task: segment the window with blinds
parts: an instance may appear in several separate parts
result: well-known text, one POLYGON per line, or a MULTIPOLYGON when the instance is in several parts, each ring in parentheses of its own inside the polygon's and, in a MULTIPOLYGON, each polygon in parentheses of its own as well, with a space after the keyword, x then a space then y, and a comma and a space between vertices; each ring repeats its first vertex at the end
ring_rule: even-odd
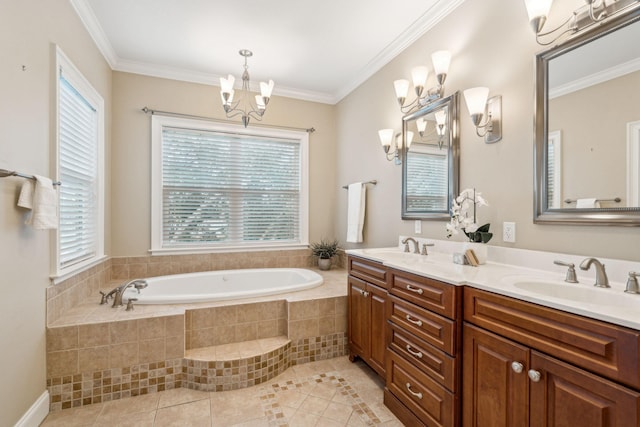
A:
POLYGON ((406 197, 408 211, 448 211, 448 161, 447 154, 434 153, 428 152, 412 152, 411 156, 407 156, 407 174, 413 178, 407 182, 406 197))
POLYGON ((59 54, 58 60, 59 64, 57 107, 58 124, 57 147, 57 175, 62 184, 58 189, 59 199, 59 225, 57 233, 57 272, 62 274, 84 266, 103 256, 102 191, 102 140, 103 106, 102 99, 68 60, 59 54))
POLYGON ((154 132, 160 132, 160 146, 161 188, 157 196, 161 201, 161 213, 156 232, 160 239, 160 248, 169 249, 215 247, 232 247, 294 245, 306 242, 306 195, 302 185, 306 180, 303 164, 303 145, 299 138, 265 135, 255 131, 244 135, 240 129, 232 131, 211 125, 205 129, 167 124, 170 118, 153 116, 155 120, 165 121, 154 132))

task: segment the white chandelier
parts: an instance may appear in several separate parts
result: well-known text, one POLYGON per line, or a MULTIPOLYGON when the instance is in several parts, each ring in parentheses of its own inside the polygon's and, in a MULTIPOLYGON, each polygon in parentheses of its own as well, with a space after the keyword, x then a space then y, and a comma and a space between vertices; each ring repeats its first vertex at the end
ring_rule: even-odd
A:
POLYGON ((229 73, 227 78, 221 77, 220 81, 222 102, 227 118, 233 118, 241 114, 242 123, 246 129, 251 118, 261 121, 272 93, 274 86, 274 81, 270 79, 268 83, 260 82, 260 86, 261 94, 253 96, 250 90, 250 78, 248 70, 247 58, 254 54, 249 50, 243 49, 238 52, 244 58, 244 70, 242 74, 242 87, 240 95, 234 103, 234 96, 235 92, 233 87, 235 82, 235 77, 229 73))

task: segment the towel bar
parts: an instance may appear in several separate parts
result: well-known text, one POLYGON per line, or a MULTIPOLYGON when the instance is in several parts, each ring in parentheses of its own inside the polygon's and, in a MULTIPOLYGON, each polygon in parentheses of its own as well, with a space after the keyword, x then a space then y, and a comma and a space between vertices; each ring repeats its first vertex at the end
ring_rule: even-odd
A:
MULTIPOLYGON (((35 176, 21 173, 15 171, 11 171, 4 169, 0 169, 0 178, 14 176, 21 177, 27 179, 36 179, 35 176)), ((57 181, 53 181, 52 184, 55 186, 61 185, 61 182, 57 181)))
MULTIPOLYGON (((377 180, 369 180, 371 181, 363 182, 363 186, 364 185, 368 184, 377 185, 377 180)), ((348 185, 344 185, 346 186, 342 186, 343 189, 348 189, 348 185)))

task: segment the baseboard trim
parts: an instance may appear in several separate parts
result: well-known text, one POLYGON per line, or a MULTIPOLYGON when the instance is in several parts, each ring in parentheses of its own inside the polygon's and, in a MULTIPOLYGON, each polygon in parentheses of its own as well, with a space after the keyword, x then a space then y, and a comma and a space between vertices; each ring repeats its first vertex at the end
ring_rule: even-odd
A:
POLYGON ((49 393, 47 389, 34 403, 15 425, 14 427, 36 427, 40 425, 49 413, 49 393))

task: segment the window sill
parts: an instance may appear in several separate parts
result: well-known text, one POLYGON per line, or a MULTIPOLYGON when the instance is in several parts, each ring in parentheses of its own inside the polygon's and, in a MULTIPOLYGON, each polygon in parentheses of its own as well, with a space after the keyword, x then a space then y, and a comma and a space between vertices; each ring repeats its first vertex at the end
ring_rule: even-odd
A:
POLYGON ((100 264, 110 258, 106 255, 102 255, 71 267, 63 273, 57 273, 50 275, 51 285, 56 285, 74 276, 95 266, 100 264))

